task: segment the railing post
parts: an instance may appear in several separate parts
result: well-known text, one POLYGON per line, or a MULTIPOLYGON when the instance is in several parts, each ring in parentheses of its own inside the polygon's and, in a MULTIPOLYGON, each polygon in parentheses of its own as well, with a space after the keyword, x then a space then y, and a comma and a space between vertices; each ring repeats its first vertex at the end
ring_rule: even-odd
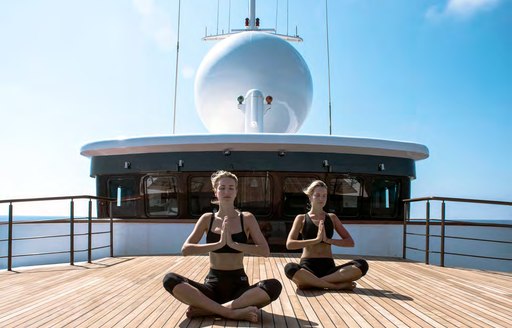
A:
POLYGON ((440 254, 440 267, 444 267, 445 246, 445 202, 443 199, 441 206, 441 231, 440 236, 441 234, 440 254))
POLYGON ((74 202, 73 198, 71 198, 70 205, 70 265, 74 265, 74 202))
POLYGON ((113 242, 113 203, 112 201, 109 201, 109 206, 110 224, 110 257, 114 257, 113 242))
POLYGON ((91 263, 92 261, 92 201, 89 197, 88 210, 88 263, 91 263))
POLYGON ((403 259, 406 259, 406 247, 407 237, 406 239, 407 231, 407 222, 409 219, 409 215, 410 203, 408 202, 406 202, 404 208, 404 213, 403 232, 403 259))
POLYGON ((426 207, 426 223, 425 242, 425 264, 429 264, 429 241, 430 235, 429 231, 430 217, 430 202, 431 201, 427 200, 426 207))
POLYGON ((8 271, 12 271, 12 249, 13 229, 13 207, 12 203, 9 203, 9 216, 8 221, 9 219, 8 226, 8 247, 7 251, 8 251, 7 267, 8 271))

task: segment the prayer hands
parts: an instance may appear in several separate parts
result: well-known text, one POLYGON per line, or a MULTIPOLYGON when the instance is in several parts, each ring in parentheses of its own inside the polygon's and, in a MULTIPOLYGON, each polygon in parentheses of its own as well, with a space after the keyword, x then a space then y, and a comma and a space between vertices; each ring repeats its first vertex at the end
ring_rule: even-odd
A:
POLYGON ((326 242, 327 238, 325 231, 324 221, 323 220, 319 222, 318 227, 318 231, 316 239, 318 243, 325 242, 326 242))
POLYGON ((222 246, 226 245, 230 246, 233 243, 229 227, 228 217, 226 216, 225 216, 223 221, 221 233, 221 242, 222 246))

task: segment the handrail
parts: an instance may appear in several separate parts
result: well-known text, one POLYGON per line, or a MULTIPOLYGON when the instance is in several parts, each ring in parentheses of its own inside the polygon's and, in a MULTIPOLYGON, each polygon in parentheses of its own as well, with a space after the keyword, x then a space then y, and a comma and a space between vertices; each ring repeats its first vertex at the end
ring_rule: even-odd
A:
POLYGON ((461 239, 482 242, 487 242, 507 244, 512 244, 512 241, 496 240, 455 236, 446 235, 446 223, 462 223, 466 225, 483 226, 481 227, 492 226, 498 226, 501 228, 512 228, 512 224, 490 224, 481 222, 475 223, 462 220, 452 221, 446 219, 446 202, 456 202, 478 204, 498 205, 503 206, 512 206, 512 202, 489 200, 447 197, 432 196, 407 199, 403 199, 404 205, 403 240, 403 257, 405 260, 407 253, 407 249, 410 249, 425 252, 425 264, 429 264, 430 260, 430 253, 440 254, 440 266, 445 267, 445 255, 451 255, 480 258, 508 261, 512 261, 512 258, 487 256, 449 252, 445 251, 445 239, 461 239), (425 219, 410 220, 410 204, 414 202, 422 202, 426 202, 425 209, 425 219), (425 249, 421 249, 407 245, 407 235, 425 236, 425 249), (408 223, 412 223, 413 221, 424 222, 425 226, 425 234, 408 232, 407 227, 408 223), (441 219, 432 219, 430 211, 430 201, 441 201, 441 219), (440 238, 440 250, 436 251, 430 250, 430 237, 440 238), (440 229, 440 235, 430 234, 430 226, 433 221, 439 221, 440 229))
MULTIPOLYGON (((88 199, 103 200, 109 202, 113 202, 117 201, 117 198, 111 198, 98 196, 86 195, 74 195, 70 196, 61 196, 49 197, 27 198, 4 199, 0 199, 0 204, 8 203, 31 202, 37 202, 51 200, 55 200, 78 199, 88 199)), ((121 200, 123 202, 142 199, 144 197, 138 196, 133 197, 122 197, 121 200)))
POLYGON ((407 199, 402 200, 407 203, 422 201, 427 201, 431 200, 444 201, 462 202, 473 203, 485 204, 496 205, 505 205, 512 206, 512 202, 502 201, 489 200, 475 199, 463 198, 445 197, 433 196, 429 196, 427 197, 423 197, 407 199))
POLYGON ((9 199, 5 200, 0 200, 0 204, 5 203, 27 202, 36 201, 62 200, 79 199, 90 199, 99 200, 112 201, 116 201, 116 199, 112 198, 88 195, 69 195, 67 196, 43 197, 33 198, 9 199))
MULTIPOLYGON (((0 258, 7 258, 7 270, 12 272, 12 259, 18 257, 69 253, 69 261, 70 265, 74 265, 74 256, 75 252, 82 252, 87 251, 88 262, 91 263, 92 259, 92 250, 100 249, 110 247, 110 256, 113 257, 113 223, 112 204, 117 200, 112 198, 102 197, 87 195, 73 195, 69 196, 45 197, 0 200, 0 204, 9 203, 8 226, 8 238, 0 240, 1 243, 7 241, 7 256, 0 256, 0 258), (15 238, 13 236, 14 219, 13 212, 13 203, 45 201, 54 201, 57 200, 70 200, 69 218, 62 221, 62 223, 69 221, 69 234, 62 235, 38 236, 33 236, 29 237, 23 236, 15 238), (69 236, 69 250, 63 251, 42 252, 42 253, 19 254, 13 255, 13 241, 19 241, 33 239, 60 238, 69 236), (92 232, 92 200, 99 200, 109 202, 109 224, 110 226, 108 231, 92 232), (88 199, 87 233, 75 233, 75 211, 74 202, 79 199, 88 199), (110 233, 110 241, 109 245, 92 247, 92 235, 105 234, 110 233), (88 239, 87 245, 87 249, 75 250, 75 236, 87 235, 88 239)), ((29 224, 36 224, 45 223, 44 221, 34 221, 29 224)))

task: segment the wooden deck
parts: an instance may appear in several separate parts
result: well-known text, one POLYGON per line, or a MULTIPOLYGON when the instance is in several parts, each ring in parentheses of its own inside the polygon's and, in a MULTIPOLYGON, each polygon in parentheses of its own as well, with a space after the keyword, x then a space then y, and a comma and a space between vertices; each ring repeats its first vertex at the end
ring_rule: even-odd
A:
MULTIPOLYGON (((246 257, 246 270, 249 278, 254 281, 274 276, 283 282, 284 289, 279 299, 260 311, 260 322, 256 324, 218 319, 212 317, 190 320, 185 317, 186 306, 178 302, 163 289, 161 281, 165 273, 171 271, 183 274, 201 282, 208 269, 208 258, 204 256, 189 257, 175 256, 128 257, 102 259, 93 263, 73 266, 65 265, 20 269, 14 272, 0 271, 0 327, 211 327, 444 327, 512 327, 512 274, 436 267, 395 259, 369 258, 370 270, 353 292, 298 291, 284 275, 283 268, 288 261, 298 261, 298 254, 273 254, 271 258, 246 257)), ((337 257, 336 262, 342 264, 348 257, 337 257)))

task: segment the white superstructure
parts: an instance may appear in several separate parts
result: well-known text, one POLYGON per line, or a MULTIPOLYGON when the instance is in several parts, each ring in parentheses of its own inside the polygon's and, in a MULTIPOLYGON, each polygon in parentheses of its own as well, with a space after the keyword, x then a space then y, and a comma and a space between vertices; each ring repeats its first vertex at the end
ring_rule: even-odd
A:
POLYGON ((280 134, 203 134, 201 135, 181 135, 144 137, 127 139, 103 141, 88 144, 82 147, 81 154, 88 157, 97 156, 128 154, 171 152, 189 152, 206 150, 211 151, 281 151, 285 152, 292 151, 341 153, 396 157, 420 160, 427 158, 429 154, 428 148, 423 145, 405 142, 376 139, 318 135, 280 134))

